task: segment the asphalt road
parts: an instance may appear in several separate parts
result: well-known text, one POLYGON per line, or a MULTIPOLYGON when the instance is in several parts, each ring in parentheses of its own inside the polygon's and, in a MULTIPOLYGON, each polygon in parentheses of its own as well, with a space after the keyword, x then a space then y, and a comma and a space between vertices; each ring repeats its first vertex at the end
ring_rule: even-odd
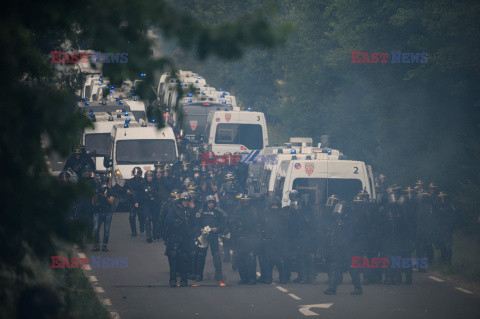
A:
POLYGON ((161 242, 147 243, 144 233, 135 238, 130 237, 128 213, 115 213, 111 225, 109 252, 83 252, 87 258, 94 256, 109 258, 128 258, 128 268, 94 268, 85 270, 102 300, 115 318, 303 318, 310 316, 327 318, 480 318, 480 297, 450 282, 446 282, 428 273, 414 273, 414 283, 409 286, 368 285, 363 287, 364 293, 360 296, 349 295, 353 289, 349 276, 345 275, 344 284, 339 286, 336 297, 324 295, 326 274, 318 275, 316 285, 278 284, 278 273, 274 275, 274 284, 238 285, 239 275, 232 270, 230 262, 222 264, 227 286, 221 288, 213 279, 214 270, 210 251, 208 254, 202 286, 169 288, 169 270, 167 258, 164 254, 165 246, 161 242))

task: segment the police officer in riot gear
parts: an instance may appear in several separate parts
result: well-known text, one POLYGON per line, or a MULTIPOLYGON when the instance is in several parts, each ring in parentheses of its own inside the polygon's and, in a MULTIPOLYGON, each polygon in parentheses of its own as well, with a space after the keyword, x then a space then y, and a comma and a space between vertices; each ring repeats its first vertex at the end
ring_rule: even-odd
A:
POLYGON ((436 246, 440 251, 440 257, 442 262, 447 264, 451 264, 452 258, 453 236, 453 232, 456 226, 458 221, 458 217, 456 213, 455 208, 451 203, 448 196, 445 192, 440 192, 437 196, 436 205, 436 217, 438 218, 440 226, 439 231, 439 238, 437 242, 436 246))
POLYGON ((143 211, 143 215, 145 219, 145 227, 147 242, 150 243, 153 241, 152 235, 152 231, 153 221, 158 219, 158 209, 159 205, 158 190, 158 184, 154 180, 154 172, 150 170, 145 172, 145 180, 142 186, 143 192, 142 196, 139 196, 139 204, 143 211))
POLYGON ((105 174, 101 176, 101 181, 96 190, 96 194, 94 200, 95 211, 94 216, 94 246, 92 251, 97 251, 100 249, 99 244, 100 229, 102 222, 104 225, 104 233, 103 240, 102 251, 108 251, 108 242, 111 222, 115 205, 115 199, 114 195, 112 191, 108 185, 108 178, 105 174))
POLYGON ((206 257, 209 246, 210 247, 213 259, 215 270, 215 281, 222 281, 222 270, 218 236, 222 233, 225 227, 225 222, 223 213, 216 208, 216 201, 214 195, 208 195, 205 199, 205 207, 198 212, 196 216, 196 236, 201 238, 200 242, 197 248, 197 268, 196 281, 202 281, 206 257))
POLYGON ((132 171, 133 178, 126 181, 125 186, 127 195, 127 199, 129 206, 130 213, 129 218, 131 230, 131 237, 137 237, 136 223, 137 215, 139 223, 140 233, 144 233, 145 222, 141 204, 143 202, 144 190, 143 186, 145 181, 142 177, 142 171, 140 167, 135 167, 132 171))
POLYGON ((85 157, 82 157, 82 151, 78 148, 77 147, 71 157, 67 160, 63 168, 64 171, 72 170, 78 177, 79 179, 83 179, 84 175, 84 170, 87 165, 89 165, 91 169, 95 167, 90 164, 91 159, 89 162, 85 157))
POLYGON ((192 214, 189 206, 190 200, 187 193, 182 193, 180 196, 180 204, 175 204, 170 210, 166 217, 165 226, 166 231, 165 238, 166 250, 165 254, 168 258, 170 269, 170 287, 176 287, 177 283, 177 274, 179 274, 181 278, 180 286, 188 286, 188 274, 191 263, 190 258, 191 254, 190 251, 193 240, 193 231, 195 218, 192 214))
MULTIPOLYGON (((240 191, 235 182, 235 175, 230 172, 224 175, 224 183, 221 185, 219 193, 219 203, 222 210, 225 214, 226 226, 227 229, 231 228, 230 225, 230 221, 233 215, 233 212, 236 206, 236 202, 235 195, 240 191)), ((222 237, 224 252, 224 262, 229 262, 233 253, 233 242, 230 237, 230 233, 226 230, 222 237)))
MULTIPOLYGON (((81 197, 78 202, 78 216, 81 221, 87 225, 88 233, 88 241, 90 241, 93 234, 94 226, 93 218, 94 216, 94 206, 92 197, 81 197)), ((83 182, 90 186, 92 190, 96 190, 98 186, 96 181, 93 176, 93 172, 90 166, 88 165, 83 168, 83 182)))
POLYGON ((310 284, 315 282, 316 272, 315 273, 316 229, 317 224, 309 203, 309 194, 305 194, 300 197, 297 197, 291 204, 292 211, 291 219, 291 223, 293 231, 293 237, 296 254, 296 260, 298 271, 298 278, 294 281, 304 284, 310 284))
MULTIPOLYGON (((399 255, 403 258, 411 258, 414 248, 415 228, 416 216, 414 191, 412 187, 408 187, 403 190, 403 194, 399 198, 399 203, 400 215, 398 219, 399 225, 396 226, 397 230, 399 246, 399 255)), ((412 266, 401 270, 405 273, 405 284, 412 284, 412 276, 413 264, 412 266)), ((396 283, 401 283, 402 281, 401 275, 396 275, 401 277, 395 278, 396 283)))
POLYGON ((167 192, 171 192, 174 189, 178 189, 179 187, 178 183, 174 179, 172 175, 172 170, 173 172, 172 166, 168 164, 166 164, 164 168, 164 174, 163 174, 165 189, 166 187, 167 192))
POLYGON ((238 284, 248 284, 252 285, 256 284, 256 262, 258 250, 261 240, 261 227, 258 214, 251 202, 252 199, 247 195, 239 194, 240 207, 236 210, 232 220, 232 235, 234 239, 238 256, 238 271, 241 279, 238 284))
POLYGON ((286 252, 285 237, 288 231, 289 223, 289 216, 285 214, 286 210, 281 210, 281 203, 279 199, 275 197, 271 197, 267 201, 265 212, 261 220, 262 225, 261 226, 263 232, 262 241, 262 245, 259 252, 259 259, 261 272, 261 276, 258 281, 268 284, 272 283, 273 279, 273 269, 275 265, 279 273, 279 277, 280 283, 285 283, 290 279, 287 277, 286 252))
MULTIPOLYGON (((398 192, 399 188, 395 185, 388 188, 387 198, 388 202, 385 206, 384 212, 386 217, 384 225, 384 243, 382 251, 382 257, 398 256, 401 252, 400 248, 401 244, 401 229, 403 222, 403 217, 399 203, 399 196, 398 192)), ((399 268, 390 267, 386 270, 385 277, 385 284, 399 284, 399 279, 401 279, 401 272, 399 268)))
POLYGON ((80 146, 79 144, 78 150, 79 148, 81 152, 81 156, 80 158, 87 164, 85 165, 90 165, 94 171, 96 166, 95 163, 91 157, 86 151, 85 145, 81 144, 80 146))
MULTIPOLYGON (((349 203, 345 201, 340 201, 335 205, 334 212, 336 216, 336 221, 329 239, 329 247, 331 254, 329 269, 330 275, 329 288, 323 292, 328 295, 335 295, 337 289, 338 277, 343 275, 343 271, 345 264, 350 265, 352 264, 351 256, 356 256, 353 254, 357 253, 353 247, 355 247, 356 235, 359 231, 355 218, 352 215, 349 203)), ((362 293, 359 270, 355 268, 350 267, 349 271, 354 285, 354 291, 350 294, 355 295, 361 295, 362 293)))
MULTIPOLYGON (((433 258, 434 254, 433 245, 436 229, 432 226, 436 224, 435 217, 433 212, 434 208, 433 204, 434 204, 429 192, 421 190, 417 194, 416 210, 417 221, 416 244, 416 249, 417 257, 422 258, 427 258, 429 264, 433 263, 433 258)), ((425 268, 420 268, 418 272, 425 272, 425 268)))

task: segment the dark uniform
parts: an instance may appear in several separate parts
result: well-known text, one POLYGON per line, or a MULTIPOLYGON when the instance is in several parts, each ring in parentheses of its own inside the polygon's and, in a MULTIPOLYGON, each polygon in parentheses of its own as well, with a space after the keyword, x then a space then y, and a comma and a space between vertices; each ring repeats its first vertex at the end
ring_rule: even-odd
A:
POLYGON ((63 168, 64 171, 70 170, 74 172, 78 177, 79 179, 83 179, 84 175, 83 173, 87 164, 93 171, 95 168, 95 166, 93 162, 90 157, 86 154, 82 155, 82 151, 80 149, 76 149, 72 155, 66 162, 63 168))
POLYGON ((159 205, 158 190, 158 184, 154 180, 154 175, 153 171, 147 171, 145 174, 145 180, 142 184, 143 194, 139 198, 139 204, 143 211, 143 215, 145 219, 145 227, 147 242, 151 243, 153 241, 152 234, 152 229, 153 221, 158 219, 158 209, 159 205))
POLYGON ((251 199, 245 195, 239 198, 240 204, 232 219, 232 236, 233 236, 238 257, 238 271, 241 279, 238 284, 256 284, 256 262, 258 250, 261 240, 261 224, 258 213, 251 203, 251 199))
POLYGON ((298 278, 294 281, 306 284, 315 282, 316 273, 315 269, 316 235, 316 229, 318 225, 311 209, 308 204, 307 194, 305 195, 299 200, 294 201, 291 205, 292 209, 291 222, 294 247, 296 254, 296 261, 298 272, 298 278))
MULTIPOLYGON (((415 231, 416 231, 415 200, 412 188, 409 187, 404 190, 404 195, 400 196, 399 200, 400 212, 399 224, 397 228, 397 231, 399 239, 399 255, 403 258, 411 258, 414 249, 415 231)), ((412 284, 412 272, 413 264, 412 266, 401 270, 405 273, 405 284, 412 284)), ((402 276, 395 278, 396 283, 402 283, 402 276)))
MULTIPOLYGON (((359 234, 359 230, 355 216, 353 216, 349 203, 345 201, 341 201, 336 204, 334 211, 338 217, 329 239, 329 246, 331 254, 329 269, 330 273, 329 287, 325 292, 325 294, 336 294, 336 290, 338 281, 338 277, 343 275, 343 271, 346 265, 351 265, 352 261, 351 256, 358 256, 358 247, 356 247, 356 241, 359 234)), ((350 267, 350 275, 351 275, 354 287, 352 294, 359 295, 363 293, 361 289, 359 269, 350 267)))
POLYGON ((440 192, 437 196, 437 213, 436 217, 438 218, 440 226, 439 233, 439 238, 437 248, 440 250, 442 263, 443 262, 451 265, 452 258, 453 236, 453 232, 457 223, 458 219, 454 206, 450 202, 446 193, 440 192))
POLYGON ((280 200, 276 198, 270 198, 267 202, 266 208, 261 220, 262 236, 262 243, 259 254, 259 260, 261 272, 261 276, 258 281, 268 284, 272 283, 273 279, 273 269, 275 265, 279 273, 279 277, 280 283, 285 283, 290 279, 287 277, 286 252, 285 253, 286 247, 284 240, 284 238, 288 231, 289 222, 289 217, 286 210, 282 210, 280 200))
POLYGON ((130 213, 129 216, 131 231, 133 237, 137 236, 136 223, 137 215, 139 223, 140 233, 143 233, 145 225, 145 221, 141 205, 140 203, 143 202, 144 190, 143 185, 145 181, 142 177, 142 171, 140 167, 135 167, 132 172, 133 178, 125 182, 125 187, 127 195, 127 199, 129 206, 130 213))
POLYGON ((115 205, 115 200, 113 191, 108 186, 108 178, 105 176, 101 176, 101 184, 98 185, 94 201, 95 205, 94 224, 94 247, 92 251, 99 251, 99 243, 100 229, 102 222, 104 225, 104 230, 102 251, 108 251, 108 242, 111 222, 115 205))
POLYGON ((165 239, 166 249, 165 254, 168 258, 170 269, 170 286, 175 288, 177 281, 177 274, 179 274, 181 278, 181 286, 188 286, 188 274, 191 263, 190 258, 190 251, 192 246, 194 223, 195 217, 191 215, 191 210, 189 206, 189 199, 187 193, 181 193, 181 204, 175 204, 170 210, 167 215, 165 223, 165 239))
MULTIPOLYGON (((433 261, 434 252, 433 247, 433 241, 435 237, 435 233, 437 230, 432 226, 437 222, 433 220, 436 218, 433 213, 433 201, 431 198, 429 192, 422 191, 418 193, 416 206, 417 210, 416 214, 417 216, 416 250, 417 258, 427 258, 427 261, 430 265, 433 261)), ((425 269, 419 269, 419 272, 425 272, 425 269)))
POLYGON ((224 261, 229 262, 233 253, 233 243, 230 237, 230 221, 237 203, 235 197, 240 191, 235 180, 235 176, 232 174, 225 174, 225 182, 221 185, 219 193, 219 205, 225 215, 226 227, 222 236, 223 247, 224 253, 224 261))
POLYGON ((205 207, 197 212, 195 225, 196 225, 195 237, 203 236, 204 243, 206 247, 201 247, 201 244, 197 248, 197 256, 196 281, 202 281, 205 263, 208 247, 210 247, 213 259, 215 270, 215 281, 222 281, 222 272, 221 259, 219 245, 219 235, 224 231, 225 223, 224 214, 217 208, 215 208, 216 202, 214 197, 211 195, 206 197, 206 203, 205 207), (207 225, 210 230, 207 234, 206 229, 207 225))
MULTIPOLYGON (((78 209, 78 219, 86 225, 88 229, 88 240, 90 241, 92 237, 94 228, 94 210, 95 210, 93 202, 93 198, 88 196, 83 196, 79 198, 77 207, 78 209)), ((98 187, 98 183, 92 176, 92 171, 88 165, 83 172, 84 176, 83 178, 83 182, 90 186, 92 190, 96 190, 98 187)))

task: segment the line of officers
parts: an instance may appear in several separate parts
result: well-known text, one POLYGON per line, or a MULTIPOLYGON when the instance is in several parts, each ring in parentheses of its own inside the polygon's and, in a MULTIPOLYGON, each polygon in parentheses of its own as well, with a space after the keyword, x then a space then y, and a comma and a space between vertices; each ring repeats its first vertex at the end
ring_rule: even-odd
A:
MULTIPOLYGON (((325 264, 328 277, 326 294, 336 294, 337 285, 342 282, 345 270, 350 273, 354 287, 352 294, 362 294, 360 277, 363 273, 363 284, 401 284, 404 275, 406 284, 412 284, 412 267, 400 268, 368 268, 372 258, 399 256, 403 258, 426 257, 430 266, 433 262, 434 247, 440 251, 441 261, 451 264, 454 228, 457 220, 455 209, 444 192, 440 192, 435 184, 426 185, 420 180, 412 187, 387 186, 386 177, 381 173, 376 184, 377 201, 370 201, 369 193, 362 191, 352 199, 335 194, 330 195, 324 205, 316 206, 310 195, 293 190, 289 194, 291 205, 283 208, 278 197, 248 196, 237 167, 191 165, 183 158, 173 165, 156 164, 154 170, 143 173, 140 167, 133 168, 132 177, 123 187, 109 188, 106 176, 99 182, 90 181, 97 190, 95 217, 79 214, 93 228, 95 244, 94 249, 98 249, 100 224, 104 223, 103 249, 107 250, 111 215, 118 204, 118 198, 125 198, 128 204, 131 236, 137 236, 137 220, 139 231, 146 234, 147 242, 164 239, 170 268, 170 285, 175 288, 180 277, 180 286, 187 286, 190 279, 196 284, 202 281, 207 252, 210 247, 215 269, 215 279, 222 285, 223 277, 220 249, 223 245, 224 262, 231 262, 233 270, 238 270, 241 279, 239 284, 272 283, 274 266, 278 269, 280 283, 288 283, 295 271, 298 275, 294 282, 307 284, 316 282, 317 271, 325 264), (360 256, 368 260, 364 269, 351 268, 352 256, 360 256), (257 260, 262 274, 257 278, 257 260)), ((84 178, 88 180, 92 174, 87 165, 84 178)), ((82 205, 90 205, 87 198, 82 205)))

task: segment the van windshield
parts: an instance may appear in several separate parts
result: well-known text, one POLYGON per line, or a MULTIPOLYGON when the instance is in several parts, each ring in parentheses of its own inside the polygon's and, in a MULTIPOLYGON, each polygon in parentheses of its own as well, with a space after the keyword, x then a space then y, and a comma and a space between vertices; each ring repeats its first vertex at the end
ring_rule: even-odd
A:
POLYGON ((86 152, 93 156, 106 156, 109 152, 109 145, 110 133, 91 133, 85 135, 85 148, 86 152))
POLYGON ((324 206, 328 197, 333 194, 337 195, 338 198, 350 202, 363 188, 361 180, 355 179, 311 178, 298 178, 294 180, 292 188, 298 191, 300 195, 306 194, 310 194, 313 204, 316 205, 324 206))
POLYGON ((116 164, 144 164, 160 162, 174 162, 176 158, 175 145, 174 140, 120 140, 116 142, 116 164))
POLYGON ((185 135, 194 136, 197 132, 203 135, 207 122, 207 118, 210 111, 215 110, 219 107, 225 107, 225 105, 210 103, 206 102, 202 103, 184 104, 182 105, 183 117, 183 121, 182 128, 184 129, 185 135))
POLYGON ((216 144, 239 144, 244 146, 251 150, 258 150, 263 148, 263 138, 262 127, 258 124, 254 124, 222 123, 217 126, 216 130, 215 141, 216 144))

